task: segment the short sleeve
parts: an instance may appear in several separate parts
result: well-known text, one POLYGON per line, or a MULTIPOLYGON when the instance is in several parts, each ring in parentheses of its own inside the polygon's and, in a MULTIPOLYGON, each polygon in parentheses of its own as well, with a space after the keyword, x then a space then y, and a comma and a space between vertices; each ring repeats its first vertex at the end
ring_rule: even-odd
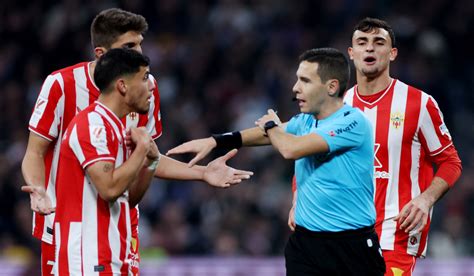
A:
POLYGON ((81 165, 84 169, 88 166, 98 161, 103 161, 108 160, 114 162, 118 147, 118 139, 114 137, 113 130, 104 123, 103 119, 96 113, 89 113, 75 123, 69 135, 69 145, 77 159, 78 159, 81 165))
POLYGON ((444 121, 443 115, 439 108, 437 103, 433 97, 429 96, 428 95, 428 99, 422 109, 420 120, 420 140, 422 145, 426 148, 430 155, 434 155, 438 154, 452 144, 452 139, 449 131, 444 121))
POLYGON ((329 152, 341 151, 360 146, 366 139, 373 139, 372 129, 368 121, 360 111, 353 110, 341 117, 337 118, 330 124, 315 129, 315 133, 321 136, 327 143, 329 147, 329 152))
POLYGON ((29 122, 29 130, 43 137, 48 140, 53 141, 58 137, 58 133, 63 115, 63 90, 64 84, 61 75, 58 73, 53 75, 49 75, 44 82, 32 112, 29 122))

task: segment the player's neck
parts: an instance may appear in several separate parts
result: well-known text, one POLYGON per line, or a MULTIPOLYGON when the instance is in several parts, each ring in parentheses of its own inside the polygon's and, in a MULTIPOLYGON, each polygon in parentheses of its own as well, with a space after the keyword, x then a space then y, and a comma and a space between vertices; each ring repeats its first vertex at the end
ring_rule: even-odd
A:
POLYGON ((120 119, 121 119, 126 116, 130 112, 127 107, 128 106, 124 105, 123 101, 120 97, 120 95, 115 95, 119 93, 111 92, 107 94, 102 94, 99 96, 98 101, 99 102, 107 107, 111 111, 120 119))
POLYGON ((367 77, 360 74, 357 74, 357 89, 359 94, 362 95, 372 95, 377 93, 387 88, 390 84, 392 80, 388 73, 387 74, 383 74, 378 76, 374 78, 367 77))

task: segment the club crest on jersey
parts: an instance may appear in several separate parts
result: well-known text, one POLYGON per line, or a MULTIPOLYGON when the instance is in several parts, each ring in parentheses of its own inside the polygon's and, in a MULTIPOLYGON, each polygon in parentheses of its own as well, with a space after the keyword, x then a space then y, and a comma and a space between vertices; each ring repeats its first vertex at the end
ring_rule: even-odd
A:
POLYGON ((136 112, 132 112, 128 114, 129 118, 133 121, 137 119, 138 119, 138 114, 136 112))
POLYGON ((404 114, 403 114, 399 112, 393 112, 395 113, 391 113, 390 118, 391 123, 394 128, 397 129, 403 124, 404 120, 404 114))

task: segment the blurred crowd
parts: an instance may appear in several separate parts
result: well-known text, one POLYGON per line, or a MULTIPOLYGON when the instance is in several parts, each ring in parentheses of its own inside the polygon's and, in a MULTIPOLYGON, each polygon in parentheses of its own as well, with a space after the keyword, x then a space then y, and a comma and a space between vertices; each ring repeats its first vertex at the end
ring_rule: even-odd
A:
MULTIPOLYGON (((39 243, 31 237, 31 215, 28 195, 19 191, 24 182, 21 173, 21 163, 28 139, 28 120, 43 80, 54 70, 93 58, 89 34, 89 26, 94 16, 104 8, 118 7, 144 15, 150 25, 142 49, 151 59, 151 71, 157 79, 161 95, 161 113, 164 133, 157 141, 162 153, 185 141, 227 131, 253 127, 255 120, 269 108, 275 108, 284 121, 299 111, 291 99, 298 57, 305 49, 330 46, 345 51, 349 45, 353 26, 365 16, 381 17, 391 23, 397 35, 399 54, 392 66, 392 75, 431 94, 437 99, 464 165, 463 175, 452 190, 435 206, 428 253, 431 258, 451 258, 474 255, 474 137, 474 62, 468 41, 473 40, 474 1, 430 0, 429 4, 404 0, 334 0, 330 1, 246 0, 138 0, 134 1, 74 0, 57 1, 37 0, 26 3, 5 0, 0 7, 0 82, 3 86, 0 94, 0 256, 34 261, 39 251, 39 243)), ((155 179, 140 206, 140 228, 142 256, 210 255, 215 256, 258 256, 281 255, 289 233, 287 218, 291 203, 291 177, 293 173, 293 163, 282 158, 269 147, 242 149, 230 163, 234 167, 255 171, 251 180, 229 189, 219 190, 202 183, 168 181, 155 179)), ((191 155, 176 157, 185 162, 191 160, 191 155)), ((224 152, 214 152, 214 158, 224 152)))

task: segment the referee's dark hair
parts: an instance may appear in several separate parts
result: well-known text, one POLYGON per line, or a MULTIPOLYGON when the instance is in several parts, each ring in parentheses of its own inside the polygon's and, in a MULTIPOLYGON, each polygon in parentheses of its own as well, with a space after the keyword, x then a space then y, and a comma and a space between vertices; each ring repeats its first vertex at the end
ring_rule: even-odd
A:
POLYGON ((343 53, 336 49, 332 48, 318 48, 305 51, 299 58, 299 62, 307 61, 313 63, 318 63, 317 73, 321 79, 323 83, 330 79, 337 79, 339 82, 339 90, 337 96, 342 98, 346 90, 350 76, 350 67, 347 59, 343 53))
POLYGON ((144 67, 149 65, 149 58, 134 50, 123 48, 116 48, 108 51, 98 59, 94 73, 94 82, 103 94, 110 92, 112 87, 111 86, 112 82, 121 77, 134 74, 140 71, 140 67, 144 67))

